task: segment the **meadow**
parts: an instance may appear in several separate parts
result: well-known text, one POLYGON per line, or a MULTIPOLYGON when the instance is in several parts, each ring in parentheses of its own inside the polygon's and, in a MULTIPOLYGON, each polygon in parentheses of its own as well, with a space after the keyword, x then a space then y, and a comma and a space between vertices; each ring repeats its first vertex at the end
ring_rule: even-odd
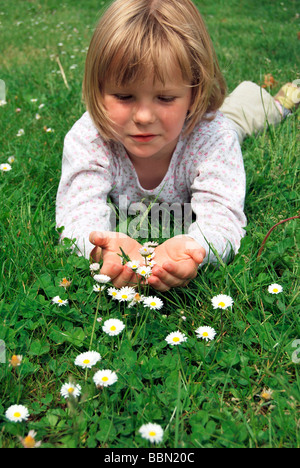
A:
MULTIPOLYGON (((276 127, 267 127, 261 135, 248 137, 242 147, 247 177, 246 213, 248 221, 247 232, 237 256, 229 264, 205 265, 186 288, 159 293, 147 287, 138 291, 162 307, 114 298, 109 293, 110 284, 97 282, 89 261, 72 253, 71 240, 60 243, 55 224, 55 198, 60 176, 63 141, 66 133, 85 110, 81 97, 81 87, 86 53, 98 16, 106 2, 70 0, 2 0, 0 7, 0 78, 6 85, 5 101, 0 107, 0 164, 10 164, 11 171, 0 170, 0 447, 18 448, 39 442, 41 448, 123 448, 132 449, 152 447, 153 441, 145 439, 139 429, 150 422, 162 428, 163 434, 154 446, 160 448, 295 448, 300 446, 299 419, 300 306, 299 301, 299 186, 299 110, 276 127), (109 334, 102 328, 107 319, 118 319, 123 324, 118 334, 109 334), (212 299, 221 294, 232 298, 232 306, 214 308, 212 299), (203 326, 214 328, 213 339, 199 337, 195 331, 203 326), (94 365, 90 367, 79 356, 90 351, 96 352, 94 365), (14 405, 22 405, 19 410, 21 421, 7 415, 7 410, 14 405), (99 387, 95 382, 101 370, 111 370, 99 387), (179 338, 179 344, 170 344, 165 338, 174 332, 179 338), (281 286, 275 293, 268 289, 273 283, 281 286), (278 223, 265 241, 267 232, 278 223)), ((264 85, 266 75, 271 74, 275 81, 266 83, 272 95, 286 82, 299 79, 299 4, 295 1, 204 0, 196 2, 205 19, 230 91, 244 79, 264 85)))

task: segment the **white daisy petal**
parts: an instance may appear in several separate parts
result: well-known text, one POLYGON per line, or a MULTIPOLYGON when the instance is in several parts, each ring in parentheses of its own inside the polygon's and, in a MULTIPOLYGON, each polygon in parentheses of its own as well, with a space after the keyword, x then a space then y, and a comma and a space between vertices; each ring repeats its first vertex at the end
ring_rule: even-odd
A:
POLYGON ((117 319, 109 319, 104 322, 103 327, 102 327, 104 332, 111 336, 114 336, 119 334, 125 327, 125 325, 121 320, 117 319))
POLYGON ((107 291, 108 295, 112 296, 115 300, 116 299, 118 294, 118 289, 117 289, 113 287, 109 287, 107 291))
POLYGON ((152 269, 151 268, 150 266, 142 266, 138 268, 136 269, 138 270, 136 270, 138 274, 145 278, 148 278, 151 274, 152 269))
POLYGON ((11 170, 12 169, 11 165, 7 163, 2 163, 4 164, 0 164, 0 171, 5 172, 7 172, 11 170))
POLYGON ((93 285, 93 291, 96 292, 100 292, 104 290, 105 290, 105 285, 101 286, 98 284, 97 285, 93 285))
POLYGON ((225 309, 233 305, 233 300, 230 296, 221 294, 221 295, 214 296, 211 300, 212 304, 214 309, 218 308, 225 309))
POLYGON ((205 339, 206 341, 211 340, 213 340, 216 334, 216 332, 212 327, 206 326, 201 326, 203 327, 199 327, 195 332, 199 338, 205 339))
POLYGON ((281 285, 274 283, 270 285, 269 284, 268 291, 269 293, 274 294, 278 294, 282 292, 283 291, 283 287, 281 285))
POLYGON ((173 346, 174 345, 178 345, 186 341, 187 341, 187 337, 182 333, 178 331, 177 332, 173 332, 168 335, 165 339, 167 342, 169 344, 173 346))
POLYGON ((161 426, 157 424, 153 423, 147 423, 149 424, 145 424, 140 427, 139 432, 143 438, 148 440, 153 443, 158 443, 162 441, 164 432, 161 426))
POLYGON ((133 260, 133 261, 126 262, 128 263, 126 265, 133 270, 137 270, 140 266, 140 263, 137 261, 133 260))
POLYGON ((66 383, 61 387, 60 393, 65 399, 69 398, 70 396, 77 397, 81 394, 81 386, 77 384, 77 385, 74 384, 70 382, 66 383))
POLYGON ((98 263, 92 263, 91 265, 90 263, 89 269, 90 267, 90 271, 98 271, 100 268, 100 264, 98 263))
POLYGON ((112 280, 111 279, 108 275, 101 274, 97 274, 99 275, 94 275, 93 279, 98 282, 101 283, 106 283, 112 280))
POLYGON ((68 300, 64 300, 59 297, 60 296, 55 296, 52 300, 52 302, 56 304, 61 307, 62 306, 64 306, 68 304, 68 300))
POLYGON ((115 298, 121 302, 126 301, 131 301, 134 297, 136 293, 136 290, 132 287, 124 286, 126 287, 123 287, 118 290, 116 295, 115 298))
POLYGON ((100 353, 93 351, 88 351, 77 356, 75 360, 75 365, 79 366, 83 368, 90 368, 94 365, 99 361, 101 360, 101 356, 100 353))
POLYGON ((118 378, 116 373, 108 369, 104 369, 106 370, 100 370, 95 373, 93 377, 94 384, 98 387, 106 387, 111 385, 117 382, 118 378))
POLYGON ((11 405, 7 410, 5 414, 6 418, 13 422, 17 422, 26 421, 29 417, 30 416, 28 410, 25 406, 21 405, 11 405))
POLYGON ((158 310, 162 308, 163 306, 163 302, 160 298, 152 296, 147 296, 149 297, 145 297, 143 301, 144 307, 149 307, 150 309, 154 309, 158 310))

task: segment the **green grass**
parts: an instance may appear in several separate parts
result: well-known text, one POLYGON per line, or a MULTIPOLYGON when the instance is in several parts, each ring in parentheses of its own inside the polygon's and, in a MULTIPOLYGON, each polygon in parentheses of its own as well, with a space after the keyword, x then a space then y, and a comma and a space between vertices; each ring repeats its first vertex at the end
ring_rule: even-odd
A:
MULTIPOLYGON (((234 261, 217 269, 206 265, 189 287, 159 295, 164 302, 164 308, 158 312, 130 309, 111 300, 103 292, 100 301, 92 289, 89 262, 71 253, 67 245, 59 246, 55 223, 55 197, 60 175, 61 157, 64 135, 85 110, 81 100, 81 85, 86 51, 101 5, 98 1, 3 1, 0 14, 1 52, 0 78, 7 84, 6 106, 0 108, 0 164, 13 154, 16 160, 10 172, 0 174, 1 207, 0 218, 0 337, 6 348, 5 362, 0 362, 0 446, 6 448, 22 447, 18 438, 33 429, 44 447, 116 447, 136 448, 150 446, 138 433, 139 426, 147 422, 156 422, 165 429, 164 441, 158 447, 178 448, 227 447, 238 448, 299 447, 298 419, 299 411, 299 291, 299 219, 280 224, 269 236, 259 260, 257 254, 267 232, 275 223, 299 214, 299 115, 295 114, 275 129, 271 128, 256 138, 248 138, 243 145, 247 182, 246 212, 248 220, 247 234, 234 261), (74 365, 74 359, 80 353, 89 349, 92 338, 92 349, 100 352, 102 359, 95 367, 117 370, 118 382, 100 392, 91 381, 95 368, 86 372, 74 365), (110 317, 121 318, 126 324, 125 330, 116 337, 105 336, 95 315, 104 319, 110 317), (26 406, 30 413, 29 421, 17 424, 6 421, 5 410, 16 402, 26 406), (76 403, 70 404, 60 396, 60 387, 71 378, 82 386, 82 395, 76 403), (212 308, 211 298, 218 293, 230 294, 235 305, 221 314, 212 308), (194 331, 200 325, 213 326, 217 332, 215 340, 207 343, 196 339, 194 331), (166 334, 179 329, 188 336, 188 342, 171 349, 165 341, 166 334), (13 354, 24 355, 21 366, 12 370, 8 363, 13 354), (281 295, 269 295, 267 286, 275 282, 284 286, 281 295), (70 299, 67 307, 57 307, 50 300, 57 295, 70 299), (66 293, 58 284, 63 277, 71 279, 73 284, 66 293), (264 387, 273 391, 269 401, 260 397, 264 387), (59 71, 56 54, 65 72, 68 89, 59 71), (21 127, 25 133, 20 137, 15 136, 21 127), (44 127, 55 130, 46 133, 44 127)), ((272 73, 278 83, 273 93, 284 83, 300 77, 296 65, 299 61, 297 2, 217 0, 197 2, 209 28, 230 90, 242 80, 251 80, 262 84, 265 73, 272 73)))

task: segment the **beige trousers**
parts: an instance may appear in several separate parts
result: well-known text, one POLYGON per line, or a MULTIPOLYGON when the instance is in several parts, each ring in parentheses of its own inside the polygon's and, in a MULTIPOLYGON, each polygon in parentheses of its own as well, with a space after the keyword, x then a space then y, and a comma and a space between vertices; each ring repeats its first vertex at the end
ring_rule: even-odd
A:
POLYGON ((240 84, 225 100, 220 110, 232 121, 237 131, 240 144, 241 144, 245 137, 254 133, 255 134, 263 130, 267 124, 276 125, 283 119, 275 103, 274 99, 267 91, 256 84, 249 81, 245 81, 240 84))

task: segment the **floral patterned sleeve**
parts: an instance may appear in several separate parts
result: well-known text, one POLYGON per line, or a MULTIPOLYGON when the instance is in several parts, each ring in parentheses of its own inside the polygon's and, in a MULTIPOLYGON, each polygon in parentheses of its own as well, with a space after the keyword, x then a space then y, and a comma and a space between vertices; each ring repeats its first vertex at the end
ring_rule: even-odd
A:
POLYGON ((241 239, 245 234, 246 218, 244 212, 245 189, 246 181, 243 160, 240 146, 235 131, 225 130, 213 135, 201 148, 200 154, 192 172, 191 185, 191 206, 197 220, 189 227, 188 235, 194 239, 206 249, 206 256, 203 263, 216 263, 218 255, 225 262, 232 252, 236 254, 240 246, 241 239), (214 250, 218 253, 215 256, 214 250))
POLYGON ((89 118, 85 115, 77 122, 65 137, 63 153, 61 177, 58 189, 56 203, 56 221, 57 227, 64 227, 61 238, 67 237, 71 239, 76 239, 76 245, 78 253, 88 258, 94 246, 89 241, 89 235, 93 230, 110 231, 110 217, 111 211, 107 202, 107 198, 112 186, 109 159, 106 154, 106 150, 95 132, 95 128, 91 127, 89 118))

